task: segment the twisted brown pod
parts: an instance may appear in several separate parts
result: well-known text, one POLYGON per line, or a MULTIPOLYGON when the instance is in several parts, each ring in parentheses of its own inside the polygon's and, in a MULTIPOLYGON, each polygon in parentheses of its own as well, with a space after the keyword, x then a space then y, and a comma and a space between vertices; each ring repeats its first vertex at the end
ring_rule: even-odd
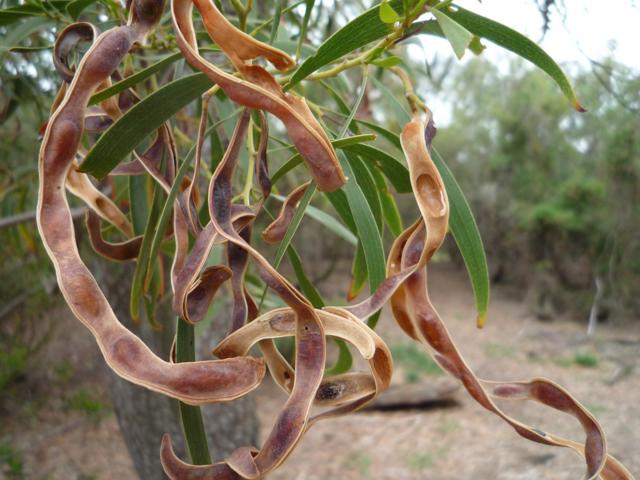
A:
POLYGON ((37 213, 38 228, 46 249, 55 267, 60 290, 74 314, 93 334, 109 366, 119 375, 133 382, 192 404, 229 400, 242 395, 256 387, 264 376, 265 368, 261 361, 246 357, 227 360, 174 364, 163 361, 153 354, 144 343, 119 323, 93 276, 81 260, 75 242, 74 229, 68 203, 64 192, 68 174, 73 165, 83 131, 85 111, 91 95, 114 71, 134 43, 142 41, 161 16, 163 1, 140 0, 132 2, 130 19, 127 25, 114 28, 100 35, 83 58, 64 97, 49 120, 40 151, 39 164, 39 193, 37 213))

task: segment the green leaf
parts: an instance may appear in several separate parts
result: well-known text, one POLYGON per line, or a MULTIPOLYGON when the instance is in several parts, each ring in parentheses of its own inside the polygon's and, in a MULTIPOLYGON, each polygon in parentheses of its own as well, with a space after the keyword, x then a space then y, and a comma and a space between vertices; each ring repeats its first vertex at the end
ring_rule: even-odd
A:
POLYGON ((205 91, 212 86, 212 82, 203 73, 198 73, 172 81, 146 97, 131 108, 99 138, 80 166, 80 171, 91 174, 99 179, 103 178, 143 140, 182 108, 197 98, 205 91))
MULTIPOLYGON (((51 22, 52 21, 46 17, 35 17, 29 18, 18 25, 9 29, 0 41, 0 51, 16 48, 20 42, 33 33, 39 30, 42 30, 43 26, 51 22)), ((0 13, 0 27, 1 23, 2 16, 0 13)))
POLYGON ((306 36, 311 14, 316 0, 306 0, 305 12, 301 26, 299 35, 298 42, 296 49, 296 58, 300 58, 303 46, 304 41, 306 36))
POLYGON ((291 244, 287 250, 287 251, 290 262, 295 274, 301 289, 303 293, 315 308, 324 308, 325 304, 320 294, 304 272, 303 266, 299 255, 293 246, 291 244))
POLYGON ((53 49, 53 45, 43 45, 41 46, 28 46, 30 47, 17 46, 9 48, 9 51, 13 53, 30 53, 40 51, 53 49))
POLYGON ((380 4, 379 11, 379 17, 381 21, 388 24, 392 24, 399 21, 400 17, 398 14, 388 2, 389 1, 385 0, 380 4))
POLYGON ((399 137, 394 133, 385 128, 378 125, 374 123, 362 120, 356 120, 357 123, 363 125, 379 134, 388 141, 396 148, 401 151, 401 145, 399 137))
POLYGON ((469 47, 474 36, 471 32, 451 18, 449 16, 445 11, 437 8, 433 8, 429 10, 435 17, 452 47, 458 59, 462 59, 467 48, 469 47))
POLYGON ((368 277, 364 252, 361 242, 358 243, 351 270, 352 275, 352 279, 350 284, 347 298, 350 300, 356 297, 360 293, 366 282, 368 277))
MULTIPOLYGON (((170 218, 173 211, 174 203, 182 184, 182 180, 189 169, 196 150, 196 145, 194 144, 185 157, 177 172, 173 183, 160 213, 157 223, 157 227, 150 245, 148 259, 155 259, 158 255, 163 238, 170 218)), ((236 109, 229 116, 210 126, 205 132, 205 136, 210 134, 218 126, 229 118, 239 113, 241 109, 236 109)), ((144 277, 146 282, 150 277, 152 270, 151 264, 152 260, 149 260, 144 277)))
POLYGON ((0 10, 0 26, 2 27, 7 26, 20 20, 26 18, 36 16, 40 16, 42 13, 36 13, 26 12, 7 10, 0 10))
POLYGON ((361 144, 347 145, 344 150, 350 153, 355 153, 365 160, 375 163, 383 172, 398 193, 409 193, 412 191, 409 173, 405 165, 389 154, 373 146, 361 144))
POLYGON ((351 154, 347 154, 346 157, 353 172, 356 182, 362 191, 365 198, 372 212, 380 231, 382 227, 382 209, 377 187, 373 178, 366 165, 358 156, 351 154))
MULTIPOLYGON (((309 205, 305 212, 308 217, 319 223, 342 239, 353 245, 357 245, 357 239, 353 233, 335 218, 322 210, 309 205)), ((273 194, 271 196, 281 202, 285 200, 284 196, 273 194)))
POLYGON ((399 236, 403 229, 402 220, 394 198, 390 193, 387 187, 387 185, 382 174, 378 168, 374 166, 370 166, 370 171, 375 181, 381 204, 383 216, 389 228, 395 237, 399 236))
POLYGON ((301 200, 299 202, 292 219, 287 229, 283 238, 278 247, 273 265, 278 268, 286 251, 296 232, 304 215, 305 211, 317 189, 315 182, 312 182, 307 189, 301 200))
MULTIPOLYGON (((393 31, 393 25, 385 23, 379 18, 380 6, 378 5, 368 10, 345 25, 326 40, 318 49, 316 54, 306 59, 294 73, 285 88, 285 90, 289 89, 317 70, 366 45, 387 35, 393 31)), ((402 10, 402 0, 392 0, 388 5, 396 11, 402 10)))
POLYGON ((157 224, 161 206, 162 189, 158 184, 154 184, 154 194, 151 208, 148 217, 134 272, 131 288, 130 305, 129 304, 131 318, 135 320, 139 318, 139 311, 140 305, 143 295, 146 273, 148 264, 156 260, 156 258, 150 258, 150 248, 154 233, 158 230, 157 224))
POLYGON ((372 62, 375 65, 382 68, 389 68, 397 65, 402 62, 402 58, 397 56, 389 56, 377 59, 372 62))
MULTIPOLYGON (((188 405, 179 401, 179 408, 183 431, 192 462, 197 465, 204 465, 212 463, 209 451, 206 433, 200 407, 188 405)), ((178 319, 176 330, 176 362, 191 362, 195 361, 195 331, 194 326, 181 319, 178 319)))
POLYGON ((348 180, 342 189, 346 195, 347 199, 355 224, 358 235, 363 247, 368 273, 370 289, 372 293, 385 278, 386 262, 381 236, 373 213, 362 190, 355 180, 355 175, 345 155, 339 151, 339 156, 343 169, 348 180))
MULTIPOLYGON (((484 325, 489 303, 489 272, 484 248, 480 234, 472 212, 462 191, 452 174, 434 147, 432 151, 432 157, 443 179, 449 199, 450 207, 450 218, 449 227, 461 253, 473 288, 478 316, 477 321, 479 326, 484 325)), ((382 151, 368 145, 352 145, 347 148, 363 158, 375 162, 399 192, 411 192, 411 186, 408 171, 405 166, 389 155, 382 151), (394 182, 399 182, 400 190, 394 182)), ((393 134, 399 143, 398 136, 387 130, 390 142, 396 144, 392 137, 393 134)))
POLYGON ((438 152, 433 148, 431 154, 445 184, 450 205, 449 227, 461 253, 470 278, 474 293, 476 306, 478 312, 477 325, 481 328, 485 323, 489 302, 490 291, 489 272, 483 243, 475 220, 468 203, 463 193, 453 175, 438 152))
POLYGON ((401 125, 403 125, 410 121, 412 115, 407 107, 408 105, 403 96, 394 94, 385 84, 374 77, 373 82, 376 87, 389 102, 393 110, 393 114, 397 122, 401 125), (398 99, 402 99, 402 102, 398 99))
POLYGON ((571 84, 564 72, 554 60, 541 48, 537 44, 518 32, 504 25, 460 7, 456 7, 454 11, 448 13, 449 17, 475 35, 490 41, 512 52, 529 61, 547 73, 558 85, 564 94, 570 101, 576 110, 585 111, 578 100, 571 84))
POLYGON ((147 191, 148 177, 147 175, 135 175, 128 178, 129 186, 128 192, 129 194, 129 201, 134 235, 139 235, 143 234, 149 212, 148 207, 147 191))
POLYGON ((279 27, 282 14, 283 7, 285 3, 285 0, 276 0, 276 4, 275 11, 273 16, 272 27, 269 40, 269 44, 273 45, 274 42, 277 37, 279 27))
POLYGON ((170 55, 159 61, 114 84, 109 87, 94 94, 89 101, 89 105, 93 105, 101 102, 143 81, 182 57, 181 53, 176 53, 171 55, 170 55))
MULTIPOLYGON (((375 140, 376 136, 371 134, 365 134, 361 135, 357 135, 333 140, 331 142, 335 149, 344 149, 351 145, 357 144, 363 142, 371 141, 375 140)), ((297 153, 284 163, 271 177, 272 184, 274 184, 282 178, 289 172, 302 163, 302 158, 299 153, 297 153)))
POLYGON ((350 351, 345 341, 335 338, 334 339, 339 349, 338 357, 334 366, 326 370, 326 375, 336 375, 347 372, 351 369, 353 362, 352 356, 350 351))

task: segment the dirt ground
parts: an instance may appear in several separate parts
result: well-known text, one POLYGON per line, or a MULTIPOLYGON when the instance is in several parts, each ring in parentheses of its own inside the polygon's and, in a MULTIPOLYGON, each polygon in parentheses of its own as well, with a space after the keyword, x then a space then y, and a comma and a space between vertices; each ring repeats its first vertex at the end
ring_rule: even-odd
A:
MULTIPOLYGON (((493 290, 488 324, 481 332, 474 327, 473 298, 464 273, 442 264, 431 269, 430 286, 434 302, 471 367, 484 379, 509 380, 546 376, 563 385, 595 413, 608 435, 609 451, 623 461, 633 473, 640 476, 640 322, 613 319, 599 326, 593 338, 586 338, 586 323, 562 318, 545 324, 532 318, 518 296, 499 286, 493 290)), ((368 479, 494 479, 505 480, 582 478, 584 468, 581 459, 569 451, 538 445, 519 438, 510 427, 472 402, 462 390, 456 391, 454 406, 386 412, 364 412, 314 425, 285 465, 268 478, 283 480, 339 478, 345 480, 368 479)), ((67 311, 61 308, 56 314, 61 325, 53 339, 55 356, 45 354, 38 368, 23 385, 15 387, 0 411, 0 479, 135 479, 135 474, 101 381, 102 362, 88 333, 76 327, 67 311)), ((399 353, 394 383, 425 382, 426 388, 447 380, 427 361, 422 367, 420 354, 403 335, 386 313, 380 321, 379 331, 394 351, 399 353)), ((571 417, 536 406, 536 404, 504 403, 505 410, 540 429, 579 439, 582 431, 571 417)), ((271 383, 265 383, 257 393, 262 432, 265 436, 285 396, 271 383)))

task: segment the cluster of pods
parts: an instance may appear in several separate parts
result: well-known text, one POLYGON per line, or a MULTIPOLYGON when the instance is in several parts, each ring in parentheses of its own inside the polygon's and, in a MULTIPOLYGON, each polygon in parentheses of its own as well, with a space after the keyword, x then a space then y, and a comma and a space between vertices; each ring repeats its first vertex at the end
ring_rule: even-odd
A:
MULTIPOLYGON (((260 479, 279 466, 314 422, 360 409, 390 385, 393 358, 383 340, 364 321, 388 303, 396 320, 407 335, 429 348, 440 367, 457 379, 480 405, 504 419, 520 435, 538 443, 571 448, 586 459, 586 478, 629 479, 633 476, 607 452, 605 437, 595 418, 561 387, 544 378, 525 382, 494 382, 478 379, 462 358, 428 296, 426 266, 443 241, 448 229, 449 204, 443 182, 429 154, 434 131, 429 112, 417 112, 402 131, 401 140, 420 217, 396 239, 388 257, 387 278, 370 297, 353 306, 316 308, 251 245, 251 227, 271 189, 267 166, 267 112, 281 120, 320 191, 338 190, 347 181, 329 139, 303 99, 293 93, 285 93, 271 73, 251 60, 261 56, 282 72, 294 66, 294 61, 285 53, 250 37, 227 21, 211 0, 171 0, 171 13, 177 43, 186 61, 209 77, 234 102, 244 107, 225 153, 209 183, 207 195, 210 222, 202 226, 197 213, 200 160, 207 118, 206 108, 201 119, 193 176, 182 184, 173 206, 173 237, 176 245, 171 272, 174 311, 185 321, 195 323, 203 318, 219 286, 229 280, 233 297, 229 334, 214 348, 215 360, 180 363, 160 358, 118 321, 104 294, 79 255, 65 188, 88 204, 87 229, 96 252, 116 260, 136 259, 142 239, 134 236, 128 217, 77 168, 85 153, 80 145, 84 132, 104 129, 137 100, 131 90, 100 103, 99 108, 88 108, 91 95, 119 77, 117 69, 130 48, 144 40, 159 21, 165 7, 164 0, 132 0, 127 23, 100 34, 88 23, 75 23, 60 33, 53 56, 64 83, 54 104, 40 150, 37 224, 44 244, 54 264, 60 289, 75 316, 92 332, 107 363, 121 378, 192 405, 231 401, 250 392, 260 384, 268 369, 272 377, 289 396, 262 447, 241 447, 216 464, 194 466, 175 457, 168 435, 162 439, 160 458, 166 474, 173 479, 260 479), (533 400, 574 416, 586 431, 583 444, 537 430, 504 414, 493 400, 497 398, 533 400), (255 172, 263 196, 253 207, 233 203, 232 179, 253 110, 262 121, 255 172), (324 376, 327 335, 347 340, 368 362, 369 371, 324 376), (253 261, 262 279, 288 305, 260 315, 244 281, 249 260, 253 261), (191 14, 195 5, 210 36, 237 70, 231 74, 213 65, 199 53, 191 14), (276 349, 274 338, 295 337, 295 367, 276 349), (69 67, 67 57, 81 39, 93 42, 75 70, 69 67), (110 242, 101 237, 101 221, 114 225, 127 239, 119 244, 110 242), (214 244, 225 244, 227 264, 204 267, 214 244), (263 358, 248 355, 256 343, 263 358), (190 249, 189 234, 195 239, 190 249)), ((115 175, 150 174, 162 189, 170 192, 176 177, 176 150, 170 129, 164 124, 147 150, 111 172, 115 175)), ((278 216, 261 234, 267 243, 281 241, 296 204, 310 184, 305 183, 291 193, 278 216)))

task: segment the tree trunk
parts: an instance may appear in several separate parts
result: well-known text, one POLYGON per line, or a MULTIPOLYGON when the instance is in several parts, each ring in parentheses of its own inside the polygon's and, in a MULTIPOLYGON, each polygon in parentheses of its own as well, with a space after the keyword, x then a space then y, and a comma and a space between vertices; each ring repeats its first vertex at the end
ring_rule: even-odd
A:
MULTIPOLYGON (((120 427, 139 477, 144 480, 166 479, 159 460, 159 449, 161 437, 165 432, 170 432, 176 452, 184 461, 189 461, 180 424, 177 401, 135 385, 111 373, 109 387, 120 427)), ((93 270, 100 274, 100 281, 119 319, 138 336, 157 354, 163 358, 168 358, 175 330, 176 321, 167 298, 157 309, 157 320, 162 326, 161 330, 155 331, 143 317, 136 326, 129 319, 129 305, 130 283, 133 270, 132 265, 110 264, 100 260, 100 266, 93 270)), ((214 461, 222 459, 239 446, 257 446, 258 428, 254 399, 248 396, 230 403, 202 407, 211 454, 214 461)), ((206 333, 207 338, 196 338, 197 358, 211 358, 211 347, 222 338, 227 328, 223 321, 214 321, 206 333)))

